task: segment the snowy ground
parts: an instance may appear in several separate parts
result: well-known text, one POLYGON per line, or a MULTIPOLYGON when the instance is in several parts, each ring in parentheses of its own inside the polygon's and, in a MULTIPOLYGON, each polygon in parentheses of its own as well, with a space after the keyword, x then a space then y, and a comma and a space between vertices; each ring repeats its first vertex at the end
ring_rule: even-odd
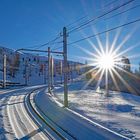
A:
POLYGON ((44 134, 42 127, 42 125, 38 126, 33 120, 31 116, 29 114, 26 108, 27 105, 24 104, 28 103, 26 101, 26 97, 27 93, 28 93, 34 89, 39 87, 35 86, 33 87, 27 87, 16 89, 10 89, 0 90, 0 140, 4 140, 9 139, 7 140, 19 139, 23 140, 28 139, 37 139, 41 140, 41 139, 45 140, 49 139, 44 134))
POLYGON ((81 115, 78 115, 77 113, 66 108, 63 108, 63 106, 57 103, 56 102, 53 97, 53 96, 49 94, 45 89, 44 91, 40 92, 37 93, 34 97, 35 105, 41 109, 38 110, 41 114, 46 120, 50 121, 50 120, 55 123, 56 126, 55 127, 53 123, 52 126, 54 126, 57 130, 58 128, 60 129, 66 132, 69 134, 69 137, 65 136, 68 140, 76 139, 77 140, 87 140, 85 139, 92 140, 129 140, 129 138, 125 137, 114 132, 108 129, 97 123, 86 118, 81 115), (47 115, 47 119, 46 117, 47 115), (49 120, 48 119, 49 117, 49 120))
MULTIPOLYGON (((118 138, 111 133, 106 129, 102 127, 104 126, 116 132, 133 140, 140 140, 140 132, 139 134, 140 126, 140 97, 131 94, 114 92, 110 92, 110 97, 105 97, 98 89, 98 93, 94 90, 90 88, 86 89, 87 90, 83 89, 85 82, 76 82, 69 85, 69 106, 70 110, 65 109, 60 105, 56 104, 55 99, 63 103, 63 89, 61 85, 56 87, 53 92, 55 96, 50 96, 46 90, 38 93, 35 100, 37 104, 42 108, 47 115, 51 115, 51 118, 55 120, 59 125, 67 130, 71 133, 76 137, 82 138, 86 138, 88 136, 90 140, 95 136, 100 139, 104 139, 103 137, 110 139, 115 138, 112 140, 118 138), (101 124, 101 127, 97 124, 97 123, 101 124), (76 111, 79 114, 75 114, 76 111)), ((39 127, 35 123, 30 117, 27 112, 25 107, 26 97, 27 93, 36 87, 23 87, 19 89, 12 89, 0 90, 0 139, 11 139, 22 138, 22 139, 31 137, 34 139, 41 138, 45 137, 41 130, 38 134, 39 127)))
MULTIPOLYGON (((103 94, 95 92, 96 91, 89 88, 85 90, 82 89, 85 83, 79 82, 69 85, 69 108, 88 118, 91 120, 98 122, 106 127, 132 139, 135 140, 140 139, 140 97, 131 94, 114 92, 110 92, 110 96, 106 98, 103 94)), ((58 100, 58 101, 63 102, 63 89, 61 86, 56 88, 54 91, 54 95, 55 94, 58 100)))

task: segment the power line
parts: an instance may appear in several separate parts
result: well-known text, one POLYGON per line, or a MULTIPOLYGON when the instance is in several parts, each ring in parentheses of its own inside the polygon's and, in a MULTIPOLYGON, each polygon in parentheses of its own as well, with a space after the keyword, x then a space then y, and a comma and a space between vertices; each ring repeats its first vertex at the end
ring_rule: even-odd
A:
POLYGON ((59 42, 54 42, 60 38, 62 37, 60 36, 58 36, 52 40, 48 42, 38 46, 36 49, 38 49, 51 44, 52 43, 54 44, 59 42))
POLYGON ((91 38, 98 36, 103 34, 117 29, 131 24, 135 23, 140 21, 140 17, 139 19, 126 23, 115 27, 104 31, 96 34, 92 35, 89 36, 78 40, 68 44, 69 45, 70 45, 83 41, 88 39, 91 38))
MULTIPOLYGON (((45 46, 52 45, 59 43, 62 43, 62 41, 60 42, 54 42, 57 40, 60 38, 61 38, 61 32, 58 36, 50 41, 47 42, 43 44, 38 45, 34 45, 30 47, 27 48, 33 48, 38 49, 45 46)), ((72 25, 79 21, 80 21, 85 18, 87 17, 85 16, 82 17, 71 23, 67 25, 67 27, 72 25)))
MULTIPOLYGON (((96 17, 93 19, 83 22, 80 26, 73 29, 68 33, 70 33, 81 28, 82 27, 90 23, 95 20, 100 18, 116 10, 130 3, 131 2, 135 1, 134 0, 130 0, 126 2, 121 5, 120 5, 105 13, 97 17, 96 17)), ((49 45, 55 44, 59 43, 54 41, 59 40, 57 39, 61 38, 61 35, 58 36, 50 41, 49 41, 46 43, 39 45, 35 45, 31 47, 28 48, 36 48, 36 49, 49 45)), ((76 23, 76 22, 80 21, 86 17, 87 16, 84 16, 78 19, 72 23, 68 24, 68 26, 69 26, 76 23)), ((113 4, 113 2, 114 2, 116 1, 112 1, 113 4)), ((108 5, 112 4, 111 3, 109 4, 108 5)))
POLYGON ((139 7, 140 7, 140 5, 136 5, 136 6, 130 8, 121 12, 109 17, 103 20, 107 20, 117 16, 127 12, 139 7))
MULTIPOLYGON (((86 18, 88 15, 84 15, 86 16, 83 16, 79 18, 73 22, 65 26, 68 27, 86 18)), ((114 3, 115 3, 119 0, 113 0, 113 1, 103 6, 101 9, 102 10, 107 7, 113 4, 114 3)), ((70 27, 72 28, 76 27, 74 26, 75 27, 70 27)))
MULTIPOLYGON (((120 0, 116 0, 114 1, 113 1, 103 6, 103 7, 99 9, 97 9, 101 11, 102 10, 106 9, 106 8, 114 3, 115 3, 120 0)), ((76 21, 73 23, 76 23, 81 20, 87 17, 88 16, 85 16, 76 21)), ((77 25, 72 27, 68 30, 72 30, 77 27, 77 25)), ((82 24, 88 21, 87 19, 86 21, 85 21, 81 23, 78 24, 82 24)), ((66 27, 68 27, 67 25, 66 27)))
MULTIPOLYGON (((50 45, 53 45, 58 43, 62 43, 62 41, 60 42, 54 42, 58 39, 61 38, 61 32, 58 36, 50 41, 47 42, 43 44, 38 45, 34 45, 27 48, 31 48, 40 49, 38 48, 42 47, 50 45)), ((85 18, 87 17, 85 16, 82 17, 67 25, 66 27, 70 26, 74 24, 79 21, 80 21, 85 18)))
MULTIPOLYGON (((113 1, 109 3, 106 5, 104 5, 101 9, 97 9, 100 10, 100 11, 105 9, 109 6, 114 3, 117 3, 115 2, 119 0, 114 0, 116 1, 113 1)), ((78 25, 72 27, 68 30, 72 30, 76 28, 77 26, 78 25)), ((78 24, 82 24, 88 21, 87 19, 86 21, 85 21, 81 23, 78 24)))
MULTIPOLYGON (((34 45, 28 48, 35 48, 38 49, 38 48, 41 48, 45 46, 48 46, 49 45, 57 44, 58 42, 54 42, 61 37, 61 35, 58 36, 50 41, 49 41, 43 44, 40 44, 40 45, 34 45)), ((87 17, 87 15, 86 16, 84 16, 69 24, 66 27, 70 26, 82 20, 82 19, 85 19, 87 17)), ((111 3, 107 5, 110 5, 111 3)), ((74 27, 72 27, 73 29, 74 27)), ((115 2, 115 1, 114 1, 115 2)), ((112 3, 113 3, 113 2, 112 3)))
POLYGON ((59 46, 59 47, 52 49, 52 51, 57 50, 63 47, 64 46, 59 46))
POLYGON ((59 49, 63 47, 64 46, 58 46, 60 47, 53 48, 52 51, 58 50, 59 49))
MULTIPOLYGON (((113 1, 108 3, 101 8, 97 10, 103 10, 114 3, 115 3, 120 0, 113 0, 113 1)), ((86 15, 82 17, 67 25, 66 27, 68 27, 86 18, 88 16, 86 15)), ((74 26, 75 27, 71 27, 71 29, 76 27, 74 26)))
POLYGON ((104 7, 112 5, 112 4, 117 2, 119 0, 114 0, 104 5, 104 7))
MULTIPOLYGON (((103 19, 103 20, 108 20, 115 17, 118 16, 134 9, 140 7, 140 5, 137 5, 114 15, 103 19)), ((96 24, 96 23, 93 24, 93 23, 90 23, 89 25, 85 26, 75 31, 79 31, 96 24), (92 24, 92 25, 91 25, 92 24)))
POLYGON ((88 16, 86 15, 84 16, 80 18, 79 18, 73 22, 65 26, 68 27, 69 27, 74 24, 86 18, 88 16))
POLYGON ((117 6, 114 8, 96 17, 88 21, 83 23, 84 24, 78 25, 80 26, 73 29, 74 30, 69 31, 69 33, 71 33, 76 30, 77 30, 86 25, 92 22, 105 16, 121 8, 122 7, 123 7, 136 0, 130 0, 126 2, 125 2, 122 4, 118 6, 117 6))
POLYGON ((33 48, 38 49, 44 47, 44 46, 48 46, 56 44, 62 43, 62 41, 56 42, 55 41, 59 39, 60 37, 61 39, 61 34, 58 34, 57 37, 56 37, 53 39, 43 44, 38 45, 34 45, 27 48, 33 48))

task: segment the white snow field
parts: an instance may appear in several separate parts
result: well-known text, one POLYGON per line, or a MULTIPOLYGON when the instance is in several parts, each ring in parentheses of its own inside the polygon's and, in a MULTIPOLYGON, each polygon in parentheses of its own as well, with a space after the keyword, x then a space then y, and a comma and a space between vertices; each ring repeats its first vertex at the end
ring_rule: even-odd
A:
POLYGON ((69 85, 69 108, 64 108, 62 102, 63 104, 63 85, 56 86, 52 94, 47 92, 47 87, 43 85, 42 86, 22 87, 15 89, 1 89, 0 92, 0 140, 9 139, 7 140, 18 139, 24 140, 29 139, 37 140, 58 139, 64 139, 59 137, 42 121, 39 118, 35 113, 29 106, 28 99, 29 93, 36 88, 43 87, 35 91, 31 94, 30 100, 32 105, 35 109, 43 118, 47 122, 58 132, 62 134, 65 139, 69 139, 71 140, 75 139, 86 140, 84 139, 93 140, 126 140, 130 139, 135 140, 140 140, 140 134, 139 132, 140 128, 140 97, 130 94, 126 93, 110 92, 110 96, 106 97, 99 91, 97 92, 91 88, 83 89, 85 82, 75 82, 70 84, 69 85))
MULTIPOLYGON (((110 96, 108 97, 104 96, 103 91, 98 91, 98 92, 94 90, 89 87, 85 90, 83 88, 85 84, 84 82, 75 82, 77 83, 70 84, 69 87, 69 91, 68 95, 69 101, 69 107, 72 112, 76 112, 76 114, 84 116, 86 119, 91 121, 96 122, 108 128, 113 131, 133 140, 139 140, 140 138, 140 96, 138 96, 126 93, 122 93, 110 91, 110 96)), ((63 87, 59 86, 58 85, 53 92, 55 96, 54 100, 55 99, 58 103, 59 102, 63 103, 63 87)))
POLYGON ((58 104, 57 104, 52 95, 51 95, 44 90, 44 91, 41 92, 35 95, 35 104, 40 108, 41 112, 43 112, 42 114, 48 117, 53 121, 55 122, 57 126, 62 128, 63 129, 67 132, 75 138, 73 139, 86 140, 115 140, 130 139, 124 136, 114 132, 97 123, 90 120, 80 115, 77 115, 76 112, 74 112, 66 108, 63 108, 63 106, 58 104))

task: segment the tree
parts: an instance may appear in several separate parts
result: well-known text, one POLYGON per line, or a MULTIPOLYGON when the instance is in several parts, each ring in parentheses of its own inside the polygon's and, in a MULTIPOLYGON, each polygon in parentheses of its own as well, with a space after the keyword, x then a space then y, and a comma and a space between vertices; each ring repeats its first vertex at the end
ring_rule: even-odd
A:
POLYGON ((122 66, 124 70, 128 71, 129 73, 131 70, 131 66, 130 61, 127 57, 123 56, 121 61, 123 66, 122 66))
POLYGON ((87 60, 85 63, 85 67, 86 79, 88 80, 92 78, 92 72, 90 72, 91 67, 89 66, 87 60))

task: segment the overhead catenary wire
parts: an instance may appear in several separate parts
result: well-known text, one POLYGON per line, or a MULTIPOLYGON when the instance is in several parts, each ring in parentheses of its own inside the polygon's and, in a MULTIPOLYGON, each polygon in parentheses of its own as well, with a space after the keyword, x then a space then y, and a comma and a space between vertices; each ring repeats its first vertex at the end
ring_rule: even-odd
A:
MULTIPOLYGON (((35 49, 41 48, 45 46, 50 46, 51 45, 58 44, 58 42, 54 42, 58 39, 61 38, 61 32, 58 36, 50 41, 47 42, 43 44, 38 45, 34 45, 27 48, 37 48, 35 49)), ((86 15, 82 17, 67 25, 66 27, 67 27, 79 22, 80 21, 86 18, 88 16, 86 15)), ((112 3, 108 4, 109 5, 112 3)), ((113 4, 113 1, 112 2, 113 4)), ((114 2, 115 2, 115 1, 114 0, 114 2)), ((52 48, 52 47, 51 46, 51 48, 52 48)))
MULTIPOLYGON (((38 45, 34 45, 27 48, 33 48, 37 49, 41 48, 45 46, 49 46, 50 48, 50 45, 59 44, 57 43, 62 43, 62 41, 56 42, 54 42, 62 37, 61 33, 60 33, 57 35, 58 36, 53 39, 43 44, 38 45)), ((85 16, 82 17, 71 23, 66 26, 67 27, 72 25, 79 21, 80 21, 85 18, 87 17, 85 16)))
MULTIPOLYGON (((62 41, 56 42, 55 41, 61 38, 62 34, 61 36, 61 32, 58 36, 50 41, 49 41, 46 43, 39 45, 35 45, 29 48, 34 48, 39 49, 37 48, 43 47, 49 45, 47 46, 57 44, 59 43, 62 43, 62 41)), ((65 26, 68 27, 78 22, 87 17, 87 15, 86 15, 82 17, 67 25, 65 26)))
MULTIPOLYGON (((34 45, 27 48, 33 48, 37 49, 41 48, 45 46, 48 46, 60 43, 62 43, 62 41, 56 42, 55 41, 61 38, 62 34, 61 36, 61 33, 60 33, 57 35, 58 36, 53 39, 43 44, 38 45, 34 45)), ((80 21, 85 18, 87 17, 85 16, 82 17, 67 25, 66 27, 70 26, 74 24, 79 21, 80 21)))
MULTIPOLYGON (((86 18, 87 18, 88 15, 84 15, 86 16, 83 16, 79 18, 73 22, 65 26, 67 27, 67 28, 71 26, 72 25, 73 25, 86 18)), ((119 0, 113 0, 113 1, 108 3, 104 5, 101 9, 102 10, 107 7, 113 4, 114 3, 115 3, 119 0)), ((99 10, 100 10, 100 9, 99 8, 99 10)), ((73 27, 72 26, 72 28, 73 28, 73 27)))
POLYGON ((67 45, 72 45, 79 42, 86 40, 90 38, 92 38, 103 34, 117 29, 131 24, 138 22, 140 22, 140 18, 135 20, 134 20, 130 22, 128 22, 124 24, 122 24, 118 26, 112 28, 98 33, 93 35, 91 35, 89 36, 78 40, 70 43, 67 45))
MULTIPOLYGON (((135 9, 139 7, 140 7, 140 5, 135 5, 137 6, 134 6, 128 9, 118 13, 114 15, 103 19, 104 20, 108 20, 120 15, 135 9)), ((78 30, 75 31, 79 31, 92 26, 93 25, 97 24, 97 22, 93 22, 92 24, 92 22, 86 26, 83 27, 78 29, 78 30)))
POLYGON ((123 7, 131 3, 132 2, 136 0, 130 0, 126 2, 125 2, 120 5, 119 5, 112 9, 94 18, 89 20, 86 22, 85 22, 78 26, 68 32, 69 34, 75 31, 76 30, 80 29, 82 27, 87 25, 92 22, 105 16, 123 7))
POLYGON ((60 47, 53 48, 52 51, 54 51, 62 48, 64 46, 58 46, 60 47))
POLYGON ((71 23, 65 26, 68 27, 69 27, 73 25, 86 18, 87 18, 87 15, 83 16, 77 19, 71 23))
POLYGON ((104 7, 112 5, 112 4, 117 2, 119 0, 114 0, 104 5, 104 7))
POLYGON ((105 20, 107 20, 115 17, 122 14, 130 11, 139 7, 140 7, 140 5, 135 5, 137 6, 134 6, 128 9, 118 13, 109 17, 104 19, 105 20))
MULTIPOLYGON (((104 5, 101 9, 97 9, 101 11, 102 11, 108 7, 109 6, 113 4, 113 3, 117 3, 115 2, 119 0, 114 0, 116 1, 113 1, 109 3, 106 5, 104 5)), ((65 27, 68 27, 69 30, 72 30, 76 28, 77 26, 78 25, 74 26, 70 28, 67 26, 65 27)), ((82 18, 84 19, 84 17, 82 17, 81 18, 81 19, 78 20, 74 22, 74 24, 77 23, 82 20, 82 18)), ((78 24, 83 24, 83 23, 88 21, 89 19, 81 23, 78 24)), ((86 18, 87 17, 85 17, 85 18, 86 18)), ((73 24, 72 23, 72 25, 73 25, 73 24)))
POLYGON ((27 48, 33 48, 37 49, 41 48, 45 46, 48 46, 58 44, 62 42, 60 41, 57 42, 55 41, 61 38, 61 33, 59 33, 55 38, 45 43, 38 45, 40 44, 36 45, 33 45, 27 48))
MULTIPOLYGON (((84 26, 85 26, 93 21, 102 17, 120 8, 136 0, 130 0, 126 2, 125 2, 122 4, 118 6, 117 6, 109 11, 108 11, 101 15, 96 17, 95 18, 84 22, 79 26, 77 26, 73 29, 68 32, 68 33, 72 33, 74 31, 79 29, 84 26)), ((62 37, 61 32, 58 36, 51 40, 43 44, 38 45, 34 45, 34 46, 28 48, 37 48, 35 49, 41 48, 45 46, 48 46, 60 43, 61 42, 54 42, 57 40, 62 37)), ((78 19, 72 23, 71 23, 66 26, 71 26, 73 24, 77 23, 83 19, 87 17, 85 16, 82 17, 78 19)), ((116 2, 114 1, 113 1, 109 3, 108 4, 107 6, 112 4, 116 2)), ((53 48, 52 46, 51 48, 53 48)))
POLYGON ((57 37, 46 43, 40 45, 35 49, 41 48, 45 46, 50 45, 51 43, 55 44, 53 43, 59 43, 54 41, 59 40, 57 39, 61 38, 61 36, 57 36, 57 37))

